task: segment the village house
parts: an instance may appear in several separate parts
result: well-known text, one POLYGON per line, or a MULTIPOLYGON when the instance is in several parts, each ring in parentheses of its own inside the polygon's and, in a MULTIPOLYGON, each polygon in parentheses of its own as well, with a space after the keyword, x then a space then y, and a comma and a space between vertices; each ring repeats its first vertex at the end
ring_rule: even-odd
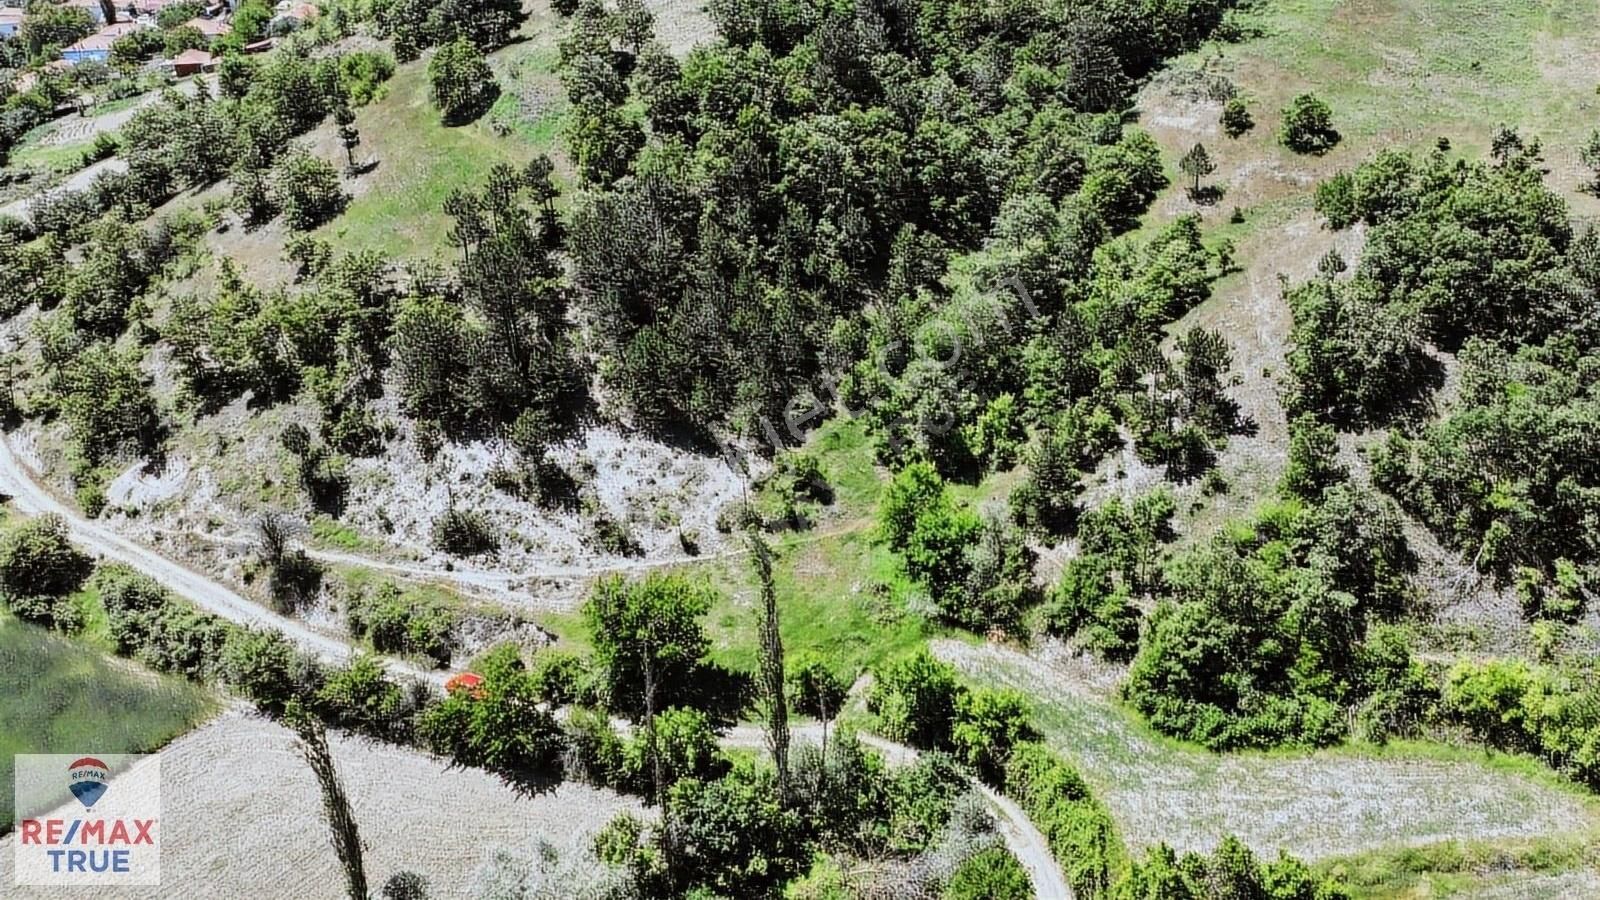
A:
POLYGON ((185 77, 212 70, 215 64, 215 59, 211 54, 203 50, 192 48, 184 51, 169 61, 175 77, 185 77))
POLYGON ((196 17, 184 23, 184 27, 192 27, 198 30, 205 38, 208 44, 212 44, 232 33, 231 24, 221 18, 214 18, 196 17))
POLYGON ((269 30, 275 33, 298 28, 317 19, 321 11, 314 5, 302 2, 297 4, 291 0, 280 0, 275 7, 275 14, 269 23, 269 30))
POLYGON ((105 26, 94 34, 62 49, 62 58, 70 65, 77 65, 87 62, 105 63, 109 61, 111 49, 116 40, 146 26, 133 22, 122 22, 105 26))

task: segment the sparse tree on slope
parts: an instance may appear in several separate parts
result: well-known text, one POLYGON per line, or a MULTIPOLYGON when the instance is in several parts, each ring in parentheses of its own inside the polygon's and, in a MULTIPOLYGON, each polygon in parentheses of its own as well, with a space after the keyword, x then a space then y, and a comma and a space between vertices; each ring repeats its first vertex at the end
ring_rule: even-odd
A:
POLYGON ((482 53, 469 41, 460 38, 440 48, 427 67, 434 102, 439 107, 443 121, 448 125, 460 125, 473 121, 486 112, 498 97, 500 90, 482 53))
POLYGON ((369 896, 363 860, 363 847, 356 822, 334 765, 324 725, 294 702, 286 712, 285 721, 300 737, 296 747, 316 775, 322 795, 324 811, 331 830, 330 838, 345 875, 350 900, 366 900, 369 896))
POLYGON ((1199 197, 1201 193, 1201 178, 1211 174, 1216 170, 1216 164, 1212 160, 1203 144, 1196 143, 1179 162, 1180 171, 1192 179, 1192 184, 1189 192, 1191 197, 1199 197))

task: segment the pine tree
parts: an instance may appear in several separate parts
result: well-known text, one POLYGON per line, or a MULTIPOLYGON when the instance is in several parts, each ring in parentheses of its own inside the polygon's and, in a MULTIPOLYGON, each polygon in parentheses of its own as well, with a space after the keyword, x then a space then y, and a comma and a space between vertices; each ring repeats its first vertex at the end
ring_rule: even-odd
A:
POLYGON ((1199 196, 1201 192, 1200 182, 1203 177, 1212 173, 1216 170, 1216 165, 1211 159, 1208 152, 1202 144, 1197 143, 1179 162, 1179 170, 1192 179, 1191 196, 1199 196))

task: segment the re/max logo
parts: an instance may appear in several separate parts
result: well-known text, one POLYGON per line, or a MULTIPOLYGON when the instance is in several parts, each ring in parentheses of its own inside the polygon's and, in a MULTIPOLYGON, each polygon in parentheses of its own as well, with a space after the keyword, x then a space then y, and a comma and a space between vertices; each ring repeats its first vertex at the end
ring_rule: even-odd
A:
POLYGON ((109 823, 103 819, 88 820, 76 819, 25 819, 20 824, 21 844, 26 845, 69 845, 75 842, 85 845, 154 845, 152 830, 156 824, 156 819, 115 819, 109 823))

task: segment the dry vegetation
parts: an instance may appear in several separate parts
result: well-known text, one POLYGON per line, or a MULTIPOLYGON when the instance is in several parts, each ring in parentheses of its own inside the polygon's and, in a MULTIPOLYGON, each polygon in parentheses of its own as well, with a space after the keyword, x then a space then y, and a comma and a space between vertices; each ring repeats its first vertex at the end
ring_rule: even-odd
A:
MULTIPOLYGON (((163 820, 162 887, 127 892, 125 898, 169 897, 180 884, 185 897, 221 899, 251 896, 319 898, 337 896, 343 878, 328 845, 316 781, 293 747, 293 733, 278 725, 235 710, 175 742, 163 751, 163 820)), ((469 897, 469 886, 502 849, 522 854, 541 841, 563 850, 578 847, 618 811, 642 812, 637 801, 570 783, 538 796, 518 797, 495 777, 479 770, 448 769, 445 762, 417 752, 340 735, 329 735, 334 757, 367 847, 366 870, 377 885, 398 871, 415 870, 427 876, 435 898, 469 897)), ((80 896, 71 889, 35 889, 31 897, 80 896)))
POLYGON ((1498 839, 1587 834, 1600 826, 1600 806, 1579 791, 1539 772, 1535 766, 1503 758, 1490 761, 1477 752, 1454 753, 1437 747, 1405 746, 1388 749, 1216 754, 1155 735, 1117 705, 1109 688, 1117 674, 1062 657, 1059 648, 1026 655, 1006 648, 938 641, 936 652, 978 681, 1017 687, 1035 698, 1048 741, 1072 760, 1110 810, 1131 846, 1147 846, 1164 841, 1178 850, 1210 851, 1227 834, 1237 834, 1259 852, 1270 856, 1280 849, 1307 859, 1321 859, 1396 845, 1419 845, 1454 839, 1498 839))

